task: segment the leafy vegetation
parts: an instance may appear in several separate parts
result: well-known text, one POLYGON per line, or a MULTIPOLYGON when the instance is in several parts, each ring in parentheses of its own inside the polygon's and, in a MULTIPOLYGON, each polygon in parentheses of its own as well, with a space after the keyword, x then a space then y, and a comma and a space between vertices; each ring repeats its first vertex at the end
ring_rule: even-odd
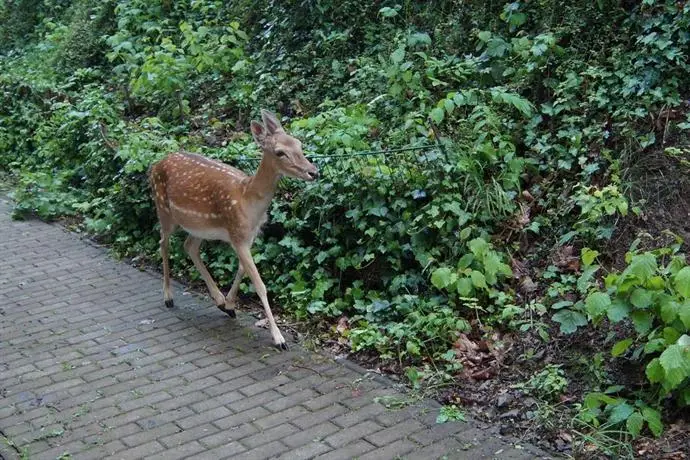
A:
MULTIPOLYGON (((325 173, 322 181, 306 184, 284 182, 272 207, 270 223, 255 247, 255 258, 273 299, 287 314, 317 327, 329 341, 405 376, 413 388, 443 388, 472 379, 496 379, 505 361, 533 360, 523 380, 506 384, 550 406, 572 390, 576 365, 562 354, 540 363, 537 351, 591 332, 600 349, 612 352, 586 361, 596 376, 570 406, 580 433, 591 443, 597 430, 614 430, 630 437, 662 434, 662 413, 674 417, 672 407, 690 404, 689 352, 690 276, 681 240, 645 248, 634 242, 621 265, 616 253, 647 214, 681 205, 689 165, 690 5, 669 0, 573 2, 389 1, 252 2, 107 0, 0 2, 0 169, 14 176, 15 216, 79 217, 85 229, 111 244, 116 253, 159 262, 155 217, 145 176, 148 166, 167 152, 184 147, 252 171, 259 157, 247 128, 261 107, 276 110, 325 173), (645 374, 643 385, 626 385, 612 369, 623 360, 645 374), (681 197, 667 203, 645 191, 650 182, 665 182, 681 197), (661 163, 677 174, 661 179, 648 165, 661 163), (526 345, 510 351, 508 336, 526 345), (391 153, 362 155, 385 148, 391 153)), ((231 251, 221 244, 208 244, 204 255, 216 280, 229 286, 236 264, 231 251)), ((178 238, 173 238, 171 256, 175 275, 199 280, 178 238)), ((442 421, 460 419, 463 411, 449 402, 442 421)))

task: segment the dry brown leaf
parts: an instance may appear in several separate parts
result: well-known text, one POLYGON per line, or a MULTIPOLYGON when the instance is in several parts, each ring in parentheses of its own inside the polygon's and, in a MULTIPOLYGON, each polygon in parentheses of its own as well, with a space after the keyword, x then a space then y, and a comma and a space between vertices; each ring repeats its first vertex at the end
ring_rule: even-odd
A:
POLYGON ((347 317, 343 316, 339 318, 339 319, 336 326, 336 331, 342 335, 342 334, 349 329, 349 321, 347 317))

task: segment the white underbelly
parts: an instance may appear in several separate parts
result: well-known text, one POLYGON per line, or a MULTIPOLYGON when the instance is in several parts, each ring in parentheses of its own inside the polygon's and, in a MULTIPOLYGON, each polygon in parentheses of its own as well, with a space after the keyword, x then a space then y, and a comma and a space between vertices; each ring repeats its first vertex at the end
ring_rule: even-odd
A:
POLYGON ((205 240, 219 240, 227 242, 230 242, 229 232, 224 228, 217 228, 195 229, 188 228, 183 226, 182 228, 188 233, 193 236, 205 240))

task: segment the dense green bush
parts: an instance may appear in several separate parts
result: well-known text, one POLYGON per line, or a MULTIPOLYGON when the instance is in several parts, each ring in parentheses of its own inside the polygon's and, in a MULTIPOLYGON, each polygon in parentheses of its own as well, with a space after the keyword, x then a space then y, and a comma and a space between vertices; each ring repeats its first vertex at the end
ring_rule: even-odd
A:
MULTIPOLYGON (((482 334, 494 328, 536 328, 543 339, 548 338, 546 319, 535 321, 532 312, 551 313, 565 335, 607 315, 613 321, 629 314, 639 334, 618 344, 617 353, 636 342, 635 359, 647 368, 650 382, 687 405, 687 368, 669 366, 668 353, 687 353, 687 295, 682 262, 656 263, 663 254, 632 254, 630 268, 641 258, 649 259, 649 272, 640 278, 634 268, 606 279, 608 291, 591 293, 597 275, 593 252, 586 252, 583 270, 575 274, 542 262, 554 245, 585 244, 602 250, 621 216, 641 211, 626 193, 625 171, 643 157, 686 138, 690 119, 660 116, 683 111, 689 83, 690 6, 673 1, 501 2, 442 0, 428 2, 328 1, 249 2, 120 0, 108 2, 38 0, 0 3, 0 168, 16 175, 16 215, 35 213, 44 218, 80 214, 87 229, 110 242, 118 253, 157 259, 157 230, 145 175, 148 166, 170 150, 191 149, 250 170, 256 166, 257 150, 247 132, 248 122, 264 106, 280 112, 324 172, 324 180, 306 185, 285 181, 276 198, 268 228, 255 247, 256 261, 274 299, 296 318, 335 324, 333 332, 354 351, 375 351, 404 365, 442 367, 448 379, 461 369, 452 350, 460 332, 482 334), (540 266, 539 280, 546 286, 543 301, 534 301, 523 274, 512 269, 522 259, 540 266), (384 156, 347 156, 369 150, 424 145, 433 148, 384 156)), ((230 283, 236 263, 228 247, 211 243, 206 250, 210 269, 222 285, 230 283)), ((642 419, 657 434, 654 397, 629 411, 631 433, 639 434, 642 419)), ((172 256, 175 273, 198 277, 174 237, 172 256)), ((545 377, 565 386, 559 369, 536 375, 530 391, 553 395, 537 384, 545 377)), ((626 402, 591 398, 587 406, 595 412, 602 404, 626 402)), ((421 375, 412 367, 407 376, 416 381, 421 375)))

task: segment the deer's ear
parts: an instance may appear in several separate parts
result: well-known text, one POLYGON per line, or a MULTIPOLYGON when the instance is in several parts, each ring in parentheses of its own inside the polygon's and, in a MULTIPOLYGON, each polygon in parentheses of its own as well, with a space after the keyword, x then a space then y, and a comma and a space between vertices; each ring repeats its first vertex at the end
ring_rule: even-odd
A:
POLYGON ((262 148, 264 147, 267 133, 267 131, 263 124, 256 121, 252 121, 250 127, 252 135, 256 143, 262 148))
POLYGON ((269 134, 273 134, 277 132, 283 131, 282 125, 276 116, 272 113, 266 110, 262 109, 261 114, 263 122, 269 134))

